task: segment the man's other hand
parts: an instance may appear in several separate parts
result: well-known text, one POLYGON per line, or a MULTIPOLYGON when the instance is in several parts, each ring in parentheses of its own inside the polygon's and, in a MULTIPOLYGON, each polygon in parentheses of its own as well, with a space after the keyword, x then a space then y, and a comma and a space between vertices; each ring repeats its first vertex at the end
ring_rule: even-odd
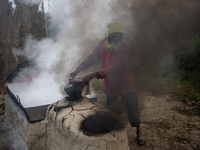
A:
POLYGON ((73 71, 75 72, 70 73, 70 78, 71 76, 73 80, 77 75, 79 73, 78 70, 73 71))
POLYGON ((91 74, 90 74, 84 77, 82 83, 87 85, 92 79, 96 77, 96 75, 97 74, 93 73, 91 74))

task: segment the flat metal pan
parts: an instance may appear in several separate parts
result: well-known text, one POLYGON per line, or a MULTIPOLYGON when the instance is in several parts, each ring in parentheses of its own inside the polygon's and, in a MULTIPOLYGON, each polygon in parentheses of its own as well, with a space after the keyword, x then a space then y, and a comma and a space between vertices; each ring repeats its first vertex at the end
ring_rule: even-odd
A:
POLYGON ((19 97, 16 97, 9 88, 7 84, 6 86, 8 95, 12 98, 12 99, 19 107, 24 112, 26 116, 28 121, 32 123, 33 122, 37 122, 43 120, 46 116, 46 112, 47 108, 50 104, 33 107, 30 107, 24 108, 22 104, 20 102, 19 97))
POLYGON ((27 115, 29 122, 35 122, 43 120, 46 116, 46 112, 47 108, 49 105, 44 105, 40 106, 34 107, 25 108, 25 111, 27 115))

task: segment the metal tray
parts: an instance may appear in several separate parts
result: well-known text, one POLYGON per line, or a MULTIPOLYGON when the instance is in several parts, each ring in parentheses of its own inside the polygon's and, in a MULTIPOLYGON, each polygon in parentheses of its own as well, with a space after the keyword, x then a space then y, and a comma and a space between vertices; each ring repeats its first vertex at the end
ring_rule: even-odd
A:
POLYGON ((18 96, 16 97, 9 88, 7 84, 6 83, 7 93, 12 99, 19 107, 24 112, 26 116, 28 121, 32 123, 35 122, 37 122, 42 120, 46 117, 46 113, 47 107, 51 104, 45 105, 44 105, 33 107, 24 108, 22 104, 21 105, 20 100, 18 96))

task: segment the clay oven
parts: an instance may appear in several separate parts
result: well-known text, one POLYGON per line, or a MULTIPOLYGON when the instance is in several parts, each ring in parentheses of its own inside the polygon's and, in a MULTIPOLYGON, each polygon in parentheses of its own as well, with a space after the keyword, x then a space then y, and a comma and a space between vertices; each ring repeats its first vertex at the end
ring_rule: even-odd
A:
POLYGON ((75 101, 69 101, 67 96, 60 100, 50 105, 48 105, 45 113, 44 118, 37 121, 31 122, 27 117, 26 112, 13 99, 12 93, 6 95, 6 99, 5 103, 6 107, 5 115, 8 120, 15 131, 19 141, 24 149, 33 150, 43 149, 54 150, 93 150, 129 150, 128 143, 127 132, 123 125, 118 119, 113 112, 95 102, 88 98, 84 97, 80 98, 75 101))

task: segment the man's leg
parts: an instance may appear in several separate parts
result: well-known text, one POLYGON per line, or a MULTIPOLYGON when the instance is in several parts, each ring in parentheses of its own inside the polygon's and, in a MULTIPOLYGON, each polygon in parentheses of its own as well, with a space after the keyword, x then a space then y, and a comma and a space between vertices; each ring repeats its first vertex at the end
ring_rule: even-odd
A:
POLYGON ((114 96, 107 95, 107 108, 113 111, 114 113, 116 110, 116 108, 117 98, 118 97, 114 96))
POLYGON ((140 145, 144 145, 146 141, 145 141, 144 137, 142 140, 142 137, 140 127, 140 118, 139 113, 138 102, 137 95, 135 91, 131 91, 121 96, 122 98, 122 100, 126 108, 129 121, 132 127, 137 127, 137 137, 139 141, 138 141, 140 145))

